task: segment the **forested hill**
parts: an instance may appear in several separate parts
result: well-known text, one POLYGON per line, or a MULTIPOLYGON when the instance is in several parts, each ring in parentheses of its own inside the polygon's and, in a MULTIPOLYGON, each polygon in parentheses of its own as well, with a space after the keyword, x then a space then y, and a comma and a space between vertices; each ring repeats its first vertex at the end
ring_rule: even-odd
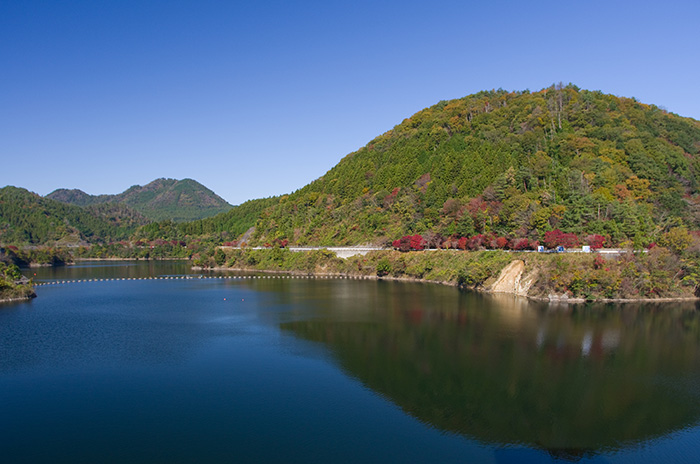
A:
POLYGON ((72 245, 84 243, 105 242, 127 239, 139 226, 148 222, 144 217, 124 206, 104 204, 85 207, 70 205, 46 198, 21 188, 9 186, 0 189, 0 244, 28 245, 45 244, 55 244, 72 245))
POLYGON ((151 223, 139 229, 133 238, 140 240, 144 239, 149 240, 164 239, 181 239, 187 236, 194 237, 206 236, 219 238, 223 241, 235 241, 256 224, 258 219, 264 211, 279 202, 279 196, 260 199, 250 200, 241 204, 233 207, 228 211, 212 217, 183 223, 175 223, 169 220, 151 223))
POLYGON ((318 180, 285 197, 262 213, 257 223, 255 239, 259 242, 287 239, 292 243, 330 245, 386 242, 407 234, 448 237, 492 233, 513 238, 541 239, 544 233, 555 228, 581 235, 597 233, 607 237, 607 243, 645 245, 670 228, 681 226, 697 229, 700 221, 697 190, 699 173, 700 123, 634 100, 568 86, 555 86, 536 92, 488 91, 441 103, 420 111, 345 158, 318 180))
POLYGON ((172 220, 178 222, 190 221, 213 216, 231 209, 231 205, 205 186, 191 179, 178 180, 161 178, 153 181, 144 186, 136 185, 119 194, 113 195, 90 195, 78 189, 57 189, 46 196, 51 199, 80 206, 85 206, 99 204, 125 204, 152 220, 172 220))

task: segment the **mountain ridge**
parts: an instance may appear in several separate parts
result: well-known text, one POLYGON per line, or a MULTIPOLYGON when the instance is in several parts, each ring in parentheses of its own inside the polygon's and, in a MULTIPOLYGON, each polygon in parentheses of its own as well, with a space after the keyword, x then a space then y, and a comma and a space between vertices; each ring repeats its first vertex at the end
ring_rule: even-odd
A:
POLYGON ((119 194, 110 195, 106 194, 96 195, 90 195, 78 189, 58 189, 48 194, 46 198, 80 206, 86 206, 105 203, 126 205, 153 221, 170 220, 177 222, 185 222, 213 216, 231 209, 231 205, 205 186, 195 180, 187 178, 181 180, 166 178, 159 178, 143 186, 135 184, 119 194))

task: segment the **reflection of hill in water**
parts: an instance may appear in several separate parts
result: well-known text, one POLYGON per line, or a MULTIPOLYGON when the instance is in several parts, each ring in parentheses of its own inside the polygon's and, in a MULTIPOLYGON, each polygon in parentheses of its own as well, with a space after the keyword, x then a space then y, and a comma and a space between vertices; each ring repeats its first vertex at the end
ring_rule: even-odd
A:
MULTIPOLYGON (((304 339, 321 342, 329 346, 344 369, 418 419, 437 428, 491 443, 510 444, 516 443, 547 449, 552 455, 574 460, 595 451, 613 448, 662 436, 696 423, 700 415, 700 401, 695 392, 700 373, 700 319, 695 311, 675 310, 669 307, 619 307, 549 311, 544 306, 537 309, 509 298, 499 301, 464 295, 452 305, 433 306, 409 294, 394 293, 385 302, 388 310, 373 312, 374 317, 358 323, 327 318, 283 323, 281 327, 304 339)), ((366 303, 359 296, 357 305, 366 303)))

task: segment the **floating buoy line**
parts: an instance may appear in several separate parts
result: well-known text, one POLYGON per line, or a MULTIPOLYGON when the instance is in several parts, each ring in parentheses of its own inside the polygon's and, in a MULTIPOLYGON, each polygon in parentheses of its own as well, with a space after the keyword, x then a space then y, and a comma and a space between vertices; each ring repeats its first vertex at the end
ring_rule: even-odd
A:
POLYGON ((64 280, 60 280, 45 282, 34 282, 34 287, 77 283, 119 281, 163 280, 243 280, 266 279, 337 279, 360 280, 373 280, 374 276, 357 276, 335 275, 271 275, 219 276, 188 275, 184 276, 160 276, 138 277, 99 278, 64 280))

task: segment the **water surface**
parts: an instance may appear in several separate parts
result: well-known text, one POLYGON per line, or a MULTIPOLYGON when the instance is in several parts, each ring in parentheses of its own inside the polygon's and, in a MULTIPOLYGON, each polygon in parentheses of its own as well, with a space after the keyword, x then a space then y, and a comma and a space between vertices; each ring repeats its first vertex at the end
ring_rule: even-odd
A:
MULTIPOLYGON (((700 319, 694 305, 652 305, 552 307, 516 299, 479 296, 448 287, 390 282, 246 277, 234 279, 146 280, 82 282, 37 287, 38 298, 28 303, 0 305, 0 443, 7 462, 613 462, 696 462, 700 449, 700 319)), ((39 281, 191 274, 185 262, 89 263, 64 268, 31 270, 39 281)))

